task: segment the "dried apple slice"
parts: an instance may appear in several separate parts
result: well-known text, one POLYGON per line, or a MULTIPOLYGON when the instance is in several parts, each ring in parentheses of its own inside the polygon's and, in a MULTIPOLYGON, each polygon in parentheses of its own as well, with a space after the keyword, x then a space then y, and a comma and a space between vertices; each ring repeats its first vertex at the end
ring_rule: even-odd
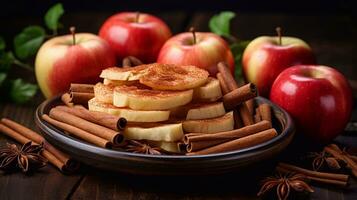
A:
POLYGON ((140 77, 139 81, 143 84, 148 86, 156 90, 186 90, 195 88, 205 84, 209 75, 207 71, 202 69, 195 66, 179 66, 171 64, 159 64, 155 63, 157 64, 152 64, 150 68, 148 68, 146 73, 140 77))

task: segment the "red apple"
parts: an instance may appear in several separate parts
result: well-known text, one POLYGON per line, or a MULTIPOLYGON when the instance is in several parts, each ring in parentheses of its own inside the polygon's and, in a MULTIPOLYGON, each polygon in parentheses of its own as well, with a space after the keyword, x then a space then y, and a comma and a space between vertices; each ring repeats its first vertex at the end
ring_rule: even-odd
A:
POLYGON ((155 62, 161 48, 165 41, 171 37, 171 32, 168 26, 160 19, 152 15, 135 12, 123 12, 114 15, 107 19, 100 29, 99 36, 106 40, 115 52, 115 53, 119 62, 126 56, 135 56, 145 63, 155 62))
POLYGON ((257 87, 260 95, 267 97, 269 96, 270 89, 276 77, 285 69, 291 66, 299 64, 315 64, 315 58, 310 48, 307 43, 300 39, 292 37, 281 37, 281 41, 279 44, 279 37, 260 36, 249 43, 243 54, 242 62, 243 68, 243 73, 246 81, 254 83, 257 87))
POLYGON ((38 51, 35 62, 35 71, 37 80, 41 90, 46 98, 48 98, 68 90, 71 83, 95 83, 99 81, 99 76, 102 70, 108 67, 116 65, 116 61, 114 53, 106 41, 93 34, 87 33, 79 33, 75 35, 75 44, 73 44, 73 35, 68 35, 55 37, 45 42, 38 51))
POLYGON ((334 138, 343 131, 350 118, 352 107, 352 91, 345 77, 338 71, 330 67, 325 66, 303 65, 298 65, 285 70, 278 76, 273 85, 271 90, 270 97, 271 101, 285 109, 293 118, 300 132, 316 141, 324 143, 330 142, 334 138))
POLYGON ((228 64, 230 68, 232 73, 234 73, 234 59, 231 51, 227 43, 219 36, 213 33, 199 32, 185 32, 172 37, 165 43, 160 52, 157 62, 162 63, 166 63, 182 65, 193 65, 205 69, 210 72, 211 75, 215 75, 217 72, 217 64, 222 61, 224 61, 228 64))

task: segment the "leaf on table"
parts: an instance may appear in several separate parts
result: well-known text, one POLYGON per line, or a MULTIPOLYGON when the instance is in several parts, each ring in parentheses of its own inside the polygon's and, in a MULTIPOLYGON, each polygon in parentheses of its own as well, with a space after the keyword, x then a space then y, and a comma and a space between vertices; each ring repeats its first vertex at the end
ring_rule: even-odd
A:
POLYGON ((232 43, 234 44, 230 45, 230 48, 233 54, 235 62, 235 76, 237 80, 241 80, 242 78, 242 59, 243 53, 245 49, 249 43, 251 41, 239 41, 241 42, 232 43))
POLYGON ((10 52, 0 52, 0 72, 8 72, 11 66, 14 61, 15 58, 14 57, 13 53, 9 51, 10 52))
POLYGON ((209 23, 209 27, 211 31, 212 32, 222 36, 229 37, 230 37, 231 33, 230 32, 230 21, 235 17, 235 13, 230 11, 224 11, 220 13, 216 15, 215 15, 210 19, 209 23))
POLYGON ((24 103, 31 99, 36 93, 37 91, 37 85, 25 82, 21 79, 17 79, 12 82, 12 83, 10 91, 10 98, 16 103, 24 103))
POLYGON ((31 56, 35 55, 38 50, 43 42, 45 38, 45 31, 42 27, 38 26, 27 26, 22 32, 15 36, 14 41, 14 46, 15 52, 17 57, 21 59, 25 59, 31 56))
POLYGON ((4 38, 0 36, 0 51, 5 50, 6 44, 4 39, 2 39, 4 38))
POLYGON ((6 73, 0 73, 0 89, 2 85, 6 79, 7 75, 6 73))
POLYGON ((57 3, 48 10, 44 17, 45 23, 48 28, 56 33, 58 28, 60 27, 59 21, 60 17, 64 14, 64 10, 62 5, 61 3, 57 3))

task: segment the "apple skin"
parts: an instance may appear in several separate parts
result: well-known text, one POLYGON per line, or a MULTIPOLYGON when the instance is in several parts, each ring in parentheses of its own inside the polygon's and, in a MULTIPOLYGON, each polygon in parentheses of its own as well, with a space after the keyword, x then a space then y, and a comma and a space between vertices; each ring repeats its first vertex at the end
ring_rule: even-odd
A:
POLYGON ((106 41, 93 34, 87 33, 75 33, 76 43, 77 44, 73 45, 73 35, 68 35, 55 37, 45 42, 38 51, 35 62, 35 72, 38 83, 42 92, 47 99, 63 92, 68 91, 71 83, 95 83, 100 80, 99 76, 102 70, 108 67, 114 66, 116 65, 116 61, 114 53, 106 41))
POLYGON ((243 72, 245 78, 247 82, 251 82, 256 85, 261 96, 268 97, 270 92, 270 89, 276 77, 285 69, 291 66, 302 64, 316 64, 315 57, 310 47, 303 40, 292 37, 282 37, 282 45, 278 44, 279 37, 260 36, 249 43, 243 54, 242 60, 243 72))
POLYGON ((289 68, 283 71, 275 80, 270 93, 270 100, 285 109, 293 118, 297 126, 299 132, 316 142, 324 144, 330 142, 339 134, 343 131, 350 118, 352 110, 352 90, 345 77, 339 72, 331 67, 311 65, 297 65, 289 68))
POLYGON ((135 56, 145 63, 155 62, 162 45, 170 38, 172 34, 168 26, 160 19, 152 15, 140 13, 138 22, 135 22, 137 12, 123 12, 114 15, 107 19, 101 27, 99 32, 99 36, 106 40, 115 52, 118 61, 120 61, 127 56, 135 56))
POLYGON ((165 63, 183 65, 193 65, 207 70, 212 76, 216 75, 217 71, 217 64, 222 61, 226 62, 230 68, 233 75, 234 73, 234 68, 235 68, 233 55, 227 43, 219 36, 213 33, 201 32, 196 32, 196 44, 193 44, 193 36, 191 32, 187 32, 185 33, 181 33, 171 38, 165 43, 160 52, 158 58, 157 63, 165 63))

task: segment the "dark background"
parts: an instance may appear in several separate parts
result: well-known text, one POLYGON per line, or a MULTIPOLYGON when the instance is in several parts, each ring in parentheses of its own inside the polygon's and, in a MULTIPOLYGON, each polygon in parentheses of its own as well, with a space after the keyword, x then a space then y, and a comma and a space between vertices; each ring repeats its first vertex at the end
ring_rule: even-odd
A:
MULTIPOLYGON (((75 13, 84 15, 90 13, 94 15, 98 15, 98 13, 104 13, 108 15, 121 11, 137 11, 153 13, 153 14, 166 12, 179 11, 185 12, 189 16, 197 12, 208 12, 213 13, 225 10, 231 10, 240 13, 276 13, 299 16, 308 15, 324 16, 329 15, 342 15, 351 18, 354 24, 357 25, 356 15, 357 11, 352 0, 295 0, 291 1, 285 0, 270 0, 272 1, 260 0, 193 0, 189 1, 181 0, 180 1, 174 0, 105 0, 101 1, 97 0, 65 0, 61 1, 45 0, 12 0, 0 3, 0 34, 8 39, 13 34, 20 31, 22 27, 28 24, 42 24, 42 17, 48 8, 58 2, 63 2, 67 17, 75 13)), ((77 21, 70 20, 64 20, 66 28, 77 21)), ((82 30, 85 31, 97 32, 97 30, 82 30)), ((86 26, 78 23, 75 26, 86 26)), ((89 21, 85 23, 93 23, 89 21)))

